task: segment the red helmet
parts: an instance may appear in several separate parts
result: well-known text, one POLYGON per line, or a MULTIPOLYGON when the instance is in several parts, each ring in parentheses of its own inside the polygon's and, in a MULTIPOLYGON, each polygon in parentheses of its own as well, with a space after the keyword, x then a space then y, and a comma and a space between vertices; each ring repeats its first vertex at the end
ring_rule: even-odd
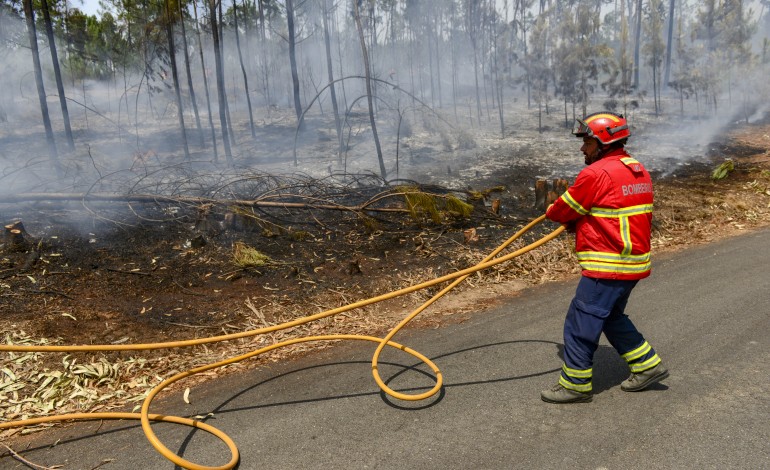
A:
POLYGON ((622 115, 608 112, 601 112, 588 115, 582 119, 576 119, 572 133, 577 137, 589 137, 596 138, 601 144, 605 145, 613 143, 629 137, 630 133, 627 121, 622 115))

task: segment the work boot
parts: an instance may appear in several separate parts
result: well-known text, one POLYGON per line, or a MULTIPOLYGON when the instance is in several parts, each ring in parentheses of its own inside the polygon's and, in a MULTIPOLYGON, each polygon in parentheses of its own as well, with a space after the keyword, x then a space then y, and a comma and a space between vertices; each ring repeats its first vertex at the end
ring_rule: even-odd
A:
POLYGON ((546 402, 551 403, 565 403, 588 402, 592 401, 592 393, 588 392, 580 392, 568 389, 557 383, 557 384, 550 389, 541 392, 541 399, 546 402))
POLYGON ((621 383, 621 388, 623 391, 632 392, 642 391, 650 386, 663 380, 669 376, 669 371, 660 363, 652 368, 639 373, 632 374, 628 379, 621 383))

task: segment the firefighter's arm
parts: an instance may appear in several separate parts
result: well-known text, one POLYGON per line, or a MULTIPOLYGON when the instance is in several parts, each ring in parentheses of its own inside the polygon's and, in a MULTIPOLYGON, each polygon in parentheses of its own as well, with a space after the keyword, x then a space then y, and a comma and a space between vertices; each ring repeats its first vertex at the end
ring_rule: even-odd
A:
POLYGON ((593 200, 596 193, 595 176, 591 171, 584 170, 578 176, 573 186, 572 186, 546 210, 546 217, 552 220, 566 225, 569 227, 580 218, 588 213, 593 205, 593 200))
MULTIPOLYGON (((577 220, 572 220, 563 224, 567 231, 571 233, 575 233, 576 231, 577 220)), ((548 206, 548 207, 546 211, 546 216, 553 206, 553 203, 548 206)))

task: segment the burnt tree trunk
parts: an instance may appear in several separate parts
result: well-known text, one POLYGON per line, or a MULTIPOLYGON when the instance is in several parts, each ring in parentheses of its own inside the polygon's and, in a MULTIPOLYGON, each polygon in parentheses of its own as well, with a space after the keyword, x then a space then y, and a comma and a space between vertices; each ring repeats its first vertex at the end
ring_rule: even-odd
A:
POLYGON ((190 96, 192 104, 197 127, 200 147, 205 147, 205 142, 203 136, 203 132, 195 93, 191 73, 186 34, 185 20, 182 6, 182 2, 178 2, 180 27, 184 53, 184 62, 190 96))
POLYGON ((233 0, 233 12, 236 44, 239 60, 244 82, 244 86, 248 110, 251 133, 252 137, 256 139, 256 134, 252 109, 248 83, 248 78, 243 59, 240 42, 240 35, 238 25, 237 1, 233 0))
POLYGON ((668 87, 670 79, 672 46, 674 25, 675 4, 676 0, 670 0, 669 5, 669 10, 668 21, 669 21, 667 33, 666 55, 665 64, 665 73, 662 85, 664 90, 668 87))
POLYGON ((213 152, 214 150, 214 161, 219 162, 218 153, 217 142, 211 107, 211 102, 207 75, 206 70, 202 43, 199 24, 198 25, 197 2, 193 2, 193 6, 195 18, 195 27, 199 53, 201 61, 201 69, 204 83, 204 87, 207 107, 208 120, 211 133, 213 152))
POLYGON ((259 29, 262 45, 260 49, 264 79, 264 86, 267 108, 268 117, 270 116, 272 104, 272 100, 270 90, 270 86, 267 55, 267 44, 265 32, 264 3, 265 0, 258 0, 259 29))
POLYGON ((216 0, 208 0, 210 13, 210 20, 212 29, 213 45, 215 58, 218 98, 219 102, 218 104, 223 141, 227 163, 230 167, 234 165, 228 133, 227 120, 225 106, 226 108, 226 100, 224 90, 225 84, 219 37, 219 32, 216 9, 216 0))
MULTIPOLYGON (((220 55, 223 66, 223 83, 225 83, 224 72, 224 60, 225 56, 224 51, 224 28, 222 25, 224 24, 223 7, 221 0, 218 0, 219 30, 219 41, 220 55)), ((227 96, 226 85, 222 90, 224 97, 224 104, 229 134, 229 138, 232 144, 237 144, 230 111, 229 106, 229 101, 227 96)))
POLYGON ((60 68, 51 19, 47 0, 41 0, 41 7, 43 11, 44 22, 50 50, 59 99, 65 130, 65 134, 67 139, 67 143, 70 151, 74 150, 74 142, 64 88, 60 68))
POLYGON ((503 84, 501 79, 499 70, 500 66, 498 62, 499 46, 499 35, 497 32, 497 24, 495 18, 492 25, 492 31, 494 35, 492 39, 494 44, 493 61, 494 83, 494 88, 495 94, 498 104, 498 111, 501 134, 501 138, 505 138, 505 128, 503 102, 503 84))
POLYGON ((643 0, 638 0, 636 8, 635 45, 634 53, 633 76, 633 88, 638 90, 639 84, 639 67, 641 43, 642 15, 642 4, 643 0))
POLYGON ((475 5, 475 2, 469 2, 469 19, 468 30, 473 51, 474 75, 476 103, 478 125, 481 126, 481 117, 482 111, 478 78, 478 59, 477 36, 477 12, 478 6, 475 5))
POLYGON ((29 41, 33 59, 34 73, 42 116, 44 124, 50 159, 52 164, 58 173, 61 173, 56 146, 51 123, 47 104, 42 72, 40 61, 33 7, 32 6, 32 0, 24 0, 23 5, 26 21, 29 41))
POLYGON ((295 17, 295 13, 293 0, 286 0, 286 11, 288 30, 289 56, 293 90, 293 98, 298 128, 303 129, 304 125, 302 118, 302 108, 300 98, 300 86, 297 69, 296 56, 296 43, 294 21, 295 17))
POLYGON ((384 163, 382 152, 376 126, 376 121, 374 115, 369 60, 358 7, 358 2, 354 0, 354 12, 355 20, 359 35, 359 39, 361 44, 365 73, 365 80, 370 121, 378 159, 381 176, 385 180, 387 173, 384 163))
POLYGON ((183 113, 181 94, 179 86, 178 71, 176 62, 175 45, 173 37, 173 28, 171 10, 168 2, 171 0, 166 0, 165 9, 166 7, 166 29, 169 52, 169 58, 172 71, 172 77, 178 111, 178 118, 183 145, 185 161, 190 161, 190 156, 185 125, 183 113))
POLYGON ((323 21, 324 37, 327 65, 327 71, 330 88, 331 97, 336 129, 338 142, 338 161, 342 161, 342 153, 344 148, 342 130, 335 87, 334 80, 332 61, 330 39, 328 20, 329 10, 329 0, 324 0, 323 21))

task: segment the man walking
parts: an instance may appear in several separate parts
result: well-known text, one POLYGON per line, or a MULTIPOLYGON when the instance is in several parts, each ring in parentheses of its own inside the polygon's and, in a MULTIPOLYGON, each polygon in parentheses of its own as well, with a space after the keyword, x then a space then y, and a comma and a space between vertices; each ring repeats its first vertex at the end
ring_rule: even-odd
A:
POLYGON ((653 203, 653 191, 650 175, 641 164, 626 153, 624 147, 630 133, 626 119, 618 114, 602 111, 577 120, 572 134, 583 139, 582 151, 587 165, 578 175, 574 184, 546 210, 548 219, 564 224, 576 233, 576 254, 582 269, 582 276, 566 317, 564 327, 564 361, 559 382, 552 388, 541 392, 541 399, 551 403, 591 402, 593 357, 602 331, 629 366, 632 375, 620 385, 623 391, 640 391, 668 377, 669 372, 661 363, 661 359, 624 312, 630 294, 638 281, 650 275, 650 237, 653 203))

